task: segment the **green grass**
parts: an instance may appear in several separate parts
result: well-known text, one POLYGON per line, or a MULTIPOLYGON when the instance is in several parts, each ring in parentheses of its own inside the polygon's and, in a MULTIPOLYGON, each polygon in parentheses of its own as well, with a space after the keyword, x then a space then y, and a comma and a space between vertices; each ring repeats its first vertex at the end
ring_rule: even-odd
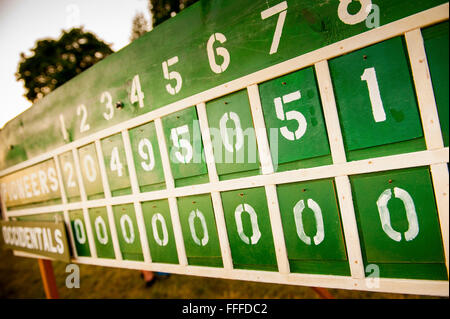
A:
MULTIPOLYGON (((187 299, 208 298, 217 299, 228 298, 235 299, 248 298, 252 299, 273 298, 303 298, 314 299, 318 297, 314 291, 307 287, 220 279, 172 274, 173 275, 161 277, 151 288, 146 288, 139 271, 133 270, 85 265, 80 265, 80 288, 67 289, 65 285, 65 278, 69 274, 65 272, 66 263, 54 261, 53 265, 60 298, 86 299, 103 298, 116 298, 123 299, 134 298, 145 299, 149 298, 153 299, 164 298, 187 299)), ((45 298, 37 260, 13 256, 11 251, 3 250, 0 246, 0 298, 45 298)), ((346 290, 328 289, 337 298, 429 298, 425 296, 405 295, 381 293, 374 293, 346 290)))

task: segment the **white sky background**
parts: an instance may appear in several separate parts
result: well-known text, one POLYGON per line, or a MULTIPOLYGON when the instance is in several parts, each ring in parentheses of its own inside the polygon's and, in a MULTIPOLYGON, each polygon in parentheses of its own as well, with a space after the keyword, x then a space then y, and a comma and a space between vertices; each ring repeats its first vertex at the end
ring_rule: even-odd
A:
POLYGON ((23 95, 25 91, 22 82, 17 82, 15 76, 20 58, 20 53, 24 52, 28 57, 36 41, 43 38, 59 38, 62 30, 82 25, 86 31, 93 32, 102 40, 112 45, 113 50, 117 51, 128 44, 132 26, 132 19, 138 11, 144 13, 149 21, 148 0, 0 0, 0 127, 32 105, 23 95))

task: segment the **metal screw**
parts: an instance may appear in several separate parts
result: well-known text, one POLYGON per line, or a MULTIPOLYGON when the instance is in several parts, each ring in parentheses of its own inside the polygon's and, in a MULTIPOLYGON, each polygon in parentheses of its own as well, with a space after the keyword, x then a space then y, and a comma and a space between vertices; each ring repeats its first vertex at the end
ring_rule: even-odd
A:
POLYGON ((117 108, 123 108, 124 106, 123 102, 119 101, 118 102, 117 101, 115 105, 116 107, 117 108))

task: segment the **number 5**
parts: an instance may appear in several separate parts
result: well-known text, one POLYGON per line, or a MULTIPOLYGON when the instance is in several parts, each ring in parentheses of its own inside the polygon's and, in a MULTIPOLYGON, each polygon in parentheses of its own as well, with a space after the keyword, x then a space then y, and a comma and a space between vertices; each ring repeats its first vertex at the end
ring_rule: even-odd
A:
POLYGON ((288 2, 284 1, 280 3, 261 12, 261 18, 264 20, 274 15, 279 14, 275 31, 270 51, 270 54, 273 54, 277 52, 282 32, 287 12, 287 3, 288 2))
POLYGON ((170 80, 176 79, 176 85, 174 89, 170 84, 166 84, 166 90, 172 95, 173 95, 177 94, 180 90, 182 86, 182 80, 181 76, 178 72, 174 71, 169 72, 168 67, 169 67, 179 62, 178 57, 179 56, 175 56, 166 61, 162 62, 162 66, 164 77, 165 79, 170 80))
POLYGON ((185 134, 189 134, 189 130, 188 125, 184 125, 176 128, 172 128, 171 133, 171 138, 173 143, 176 148, 185 148, 186 150, 186 155, 183 156, 179 150, 175 151, 175 156, 177 160, 181 163, 189 163, 191 160, 193 156, 193 149, 188 139, 182 138, 179 139, 179 135, 185 134))
POLYGON ((287 125, 280 128, 281 135, 287 139, 291 141, 297 140, 301 138, 305 134, 307 127, 307 123, 305 118, 303 114, 297 111, 293 110, 289 111, 285 113, 283 107, 283 103, 286 104, 300 99, 301 95, 300 91, 295 91, 282 97, 278 97, 274 99, 274 101, 277 118, 283 121, 286 120, 296 120, 298 123, 298 128, 294 133, 288 130, 287 125))

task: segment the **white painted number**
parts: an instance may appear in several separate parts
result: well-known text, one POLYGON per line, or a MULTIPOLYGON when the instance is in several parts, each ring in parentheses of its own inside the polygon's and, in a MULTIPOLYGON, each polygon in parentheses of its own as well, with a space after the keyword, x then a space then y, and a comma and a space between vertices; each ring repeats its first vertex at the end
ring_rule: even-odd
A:
POLYGON ((117 171, 119 177, 121 177, 123 174, 123 166, 120 160, 118 148, 117 146, 113 147, 111 154, 110 167, 110 168, 112 172, 117 171))
POLYGON ((96 235, 98 240, 100 244, 105 245, 108 243, 108 235, 105 222, 101 216, 98 216, 95 220, 94 224, 95 224, 96 235))
MULTIPOLYGON (((418 235, 419 231, 419 226, 416 212, 414 203, 412 198, 409 193, 405 190, 400 188, 394 187, 394 196, 402 201, 405 207, 407 220, 408 220, 409 228, 404 234, 405 240, 408 241, 412 241, 418 235)), ((400 233, 394 230, 391 225, 390 214, 388 207, 388 203, 391 198, 392 194, 391 189, 387 189, 378 197, 377 204, 382 228, 387 235, 392 239, 400 243, 402 237, 400 233)))
POLYGON ((79 244, 85 244, 86 242, 86 236, 83 224, 81 220, 80 219, 76 219, 75 218, 74 223, 75 236, 79 244))
POLYGON ((340 3, 338 7, 338 15, 341 21, 347 24, 352 25, 359 23, 365 20, 372 9, 372 0, 359 0, 361 4, 360 10, 355 14, 350 14, 348 11, 348 7, 352 2, 354 0, 340 0, 340 3))
POLYGON ((61 113, 59 116, 59 118, 61 126, 60 125, 61 129, 61 130, 63 137, 64 140, 67 141, 69 140, 68 133, 65 126, 64 117, 61 113))
POLYGON ((197 209, 192 211, 191 212, 188 219, 191 235, 195 243, 200 246, 204 246, 208 243, 209 237, 205 218, 202 212, 197 209), (202 226, 203 232, 203 238, 201 239, 198 238, 195 228, 194 221, 196 217, 200 220, 202 226))
POLYGON ((106 91, 104 92, 103 92, 101 96, 100 101, 102 104, 106 102, 105 106, 108 111, 107 113, 105 112, 104 111, 103 116, 106 120, 110 120, 113 118, 114 114, 114 108, 112 102, 112 97, 110 93, 106 91))
POLYGON ((280 128, 281 135, 287 139, 292 141, 300 139, 305 133, 307 128, 307 122, 303 114, 298 111, 292 110, 284 113, 283 105, 294 101, 300 100, 301 96, 300 91, 296 91, 281 97, 276 97, 274 100, 276 114, 277 118, 283 121, 288 120, 296 120, 298 124, 298 128, 294 133, 288 130, 287 125, 280 128))
MULTIPOLYGON (((314 214, 316 225, 316 233, 313 239, 315 245, 319 245, 324 239, 325 234, 324 229, 323 218, 321 209, 319 205, 313 199, 308 199, 307 202, 308 207, 314 212, 314 214)), ((302 216, 305 206, 304 200, 300 200, 294 207, 293 212, 294 210, 294 217, 297 233, 300 239, 307 245, 311 245, 311 238, 307 236, 304 229, 302 216)))
POLYGON ((141 167, 146 171, 152 171, 155 165, 155 162, 152 144, 151 143, 148 139, 144 138, 139 141, 138 147, 138 151, 141 158, 146 160, 141 162, 141 167), (144 162, 147 161, 149 162, 144 162))
POLYGON ((156 242, 159 246, 166 246, 168 242, 168 232, 165 220, 163 216, 159 213, 155 213, 157 214, 154 214, 151 221, 152 225, 153 235, 156 242), (157 221, 159 221, 160 222, 163 234, 162 239, 160 236, 157 227, 157 221))
POLYGON ((84 169, 86 174, 86 178, 87 178, 89 182, 93 182, 96 180, 97 174, 95 166, 94 161, 91 155, 87 154, 86 156, 85 154, 83 161, 84 169))
POLYGON ((184 125, 179 127, 171 129, 171 138, 174 146, 179 149, 180 148, 184 148, 186 150, 184 157, 180 150, 175 150, 174 154, 179 163, 188 163, 192 160, 193 154, 193 149, 191 144, 190 143, 189 139, 182 138, 178 138, 183 134, 189 134, 189 129, 188 125, 184 125))
POLYGON ((78 106, 77 110, 77 114, 78 116, 82 115, 82 117, 80 125, 80 133, 82 133, 87 131, 90 129, 90 125, 86 123, 87 119, 87 109, 85 105, 83 104, 82 104, 78 106))
POLYGON ((360 76, 362 81, 366 81, 368 88, 370 100, 371 103, 373 116, 376 122, 382 122, 386 120, 386 116, 385 112, 381 98, 378 82, 377 80, 375 68, 370 68, 364 69, 364 73, 360 76))
POLYGON ((182 86, 182 80, 181 76, 178 72, 174 71, 169 72, 168 68, 173 65, 179 62, 178 57, 179 56, 175 56, 166 61, 162 62, 162 66, 164 77, 165 79, 170 80, 176 80, 176 84, 173 88, 171 84, 166 84, 166 90, 172 95, 173 95, 177 94, 180 90, 182 86))
POLYGON ((233 112, 224 113, 220 120, 219 127, 220 125, 220 131, 224 147, 229 152, 234 152, 234 147, 237 151, 241 149, 244 143, 244 138, 243 131, 241 125, 239 116, 233 112), (232 136, 230 137, 232 129, 227 129, 226 124, 230 118, 234 123, 235 127, 236 143, 235 147, 231 144, 232 136))
POLYGON ((142 91, 140 82, 139 75, 135 75, 132 81, 132 83, 130 95, 130 102, 133 104, 137 102, 139 102, 139 107, 142 108, 144 107, 144 94, 142 91))
POLYGON ((257 219, 257 215, 253 207, 248 204, 244 203, 237 206, 235 210, 235 219, 237 230, 239 236, 243 242, 249 245, 253 245, 257 244, 261 236, 259 228, 257 219), (244 211, 248 213, 250 217, 252 229, 252 235, 250 238, 243 232, 242 214, 244 211))
POLYGON ((275 31, 273 39, 270 50, 270 54, 273 54, 277 52, 280 41, 285 20, 288 6, 286 0, 280 3, 261 12, 261 18, 264 20, 274 15, 279 14, 275 31))
POLYGON ((64 167, 64 171, 69 174, 68 175, 67 187, 71 188, 76 187, 76 183, 74 180, 73 167, 72 163, 68 162, 65 162, 64 167))
POLYGON ((131 218, 126 214, 125 214, 121 216, 120 220, 120 224, 122 232, 123 237, 126 243, 128 244, 132 244, 135 240, 135 236, 133 224, 131 218), (129 233, 128 235, 127 228, 129 229, 129 233), (127 223, 128 227, 126 225, 127 223))
POLYGON ((217 55, 221 56, 223 59, 222 65, 218 65, 215 57, 213 45, 215 41, 219 41, 222 45, 225 41, 226 43, 226 38, 223 34, 219 33, 215 33, 211 35, 207 43, 207 53, 209 61, 210 66, 212 71, 218 74, 224 72, 227 68, 230 62, 230 55, 227 49, 221 47, 217 47, 215 51, 217 55))

